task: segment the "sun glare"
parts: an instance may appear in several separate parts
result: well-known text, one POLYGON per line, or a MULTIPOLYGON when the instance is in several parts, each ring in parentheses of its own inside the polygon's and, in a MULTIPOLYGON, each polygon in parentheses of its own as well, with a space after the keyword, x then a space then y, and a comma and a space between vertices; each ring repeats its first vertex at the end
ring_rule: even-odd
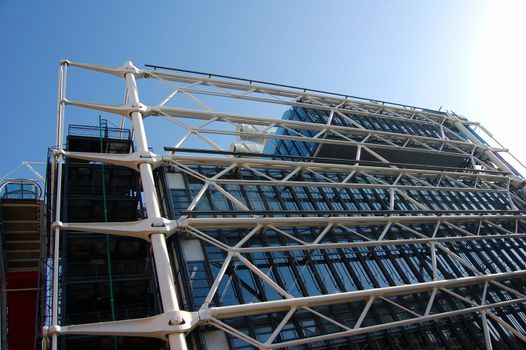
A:
POLYGON ((526 99, 525 95, 526 73, 526 22, 524 18, 526 11, 526 1, 495 1, 485 10, 487 11, 483 20, 476 58, 478 62, 476 71, 477 79, 476 95, 481 114, 478 119, 497 135, 503 144, 521 159, 526 159, 526 142, 523 136, 526 116, 522 105, 526 99))

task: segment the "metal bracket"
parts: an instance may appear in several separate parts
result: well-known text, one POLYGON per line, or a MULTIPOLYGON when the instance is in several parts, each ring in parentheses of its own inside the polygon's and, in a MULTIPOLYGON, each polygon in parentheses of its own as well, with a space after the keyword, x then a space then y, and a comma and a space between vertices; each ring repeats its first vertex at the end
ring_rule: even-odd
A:
POLYGON ((91 64, 86 64, 77 62, 73 62, 66 60, 62 60, 60 64, 66 64, 71 66, 103 73, 113 75, 118 77, 125 78, 125 75, 129 73, 133 73, 137 79, 147 76, 147 72, 140 70, 134 66, 131 62, 127 61, 122 67, 118 67, 114 68, 91 64))
POLYGON ((138 171, 140 165, 145 163, 150 164, 152 168, 156 168, 162 165, 164 161, 162 156, 160 156, 152 152, 137 152, 126 154, 100 153, 90 152, 72 152, 60 150, 61 151, 53 151, 54 155, 64 155, 62 156, 78 159, 89 160, 102 162, 114 165, 123 166, 138 171))
POLYGON ((141 103, 136 105, 120 104, 111 104, 93 103, 78 101, 71 101, 64 99, 60 102, 68 105, 80 107, 88 109, 96 110, 119 115, 130 118, 132 113, 137 112, 141 113, 142 117, 145 118, 155 113, 150 108, 141 103))
POLYGON ((66 230, 105 234, 109 234, 139 238, 141 238, 149 241, 152 234, 164 234, 168 237, 170 236, 178 230, 183 228, 179 224, 178 220, 171 220, 161 217, 154 217, 142 220, 129 222, 87 223, 64 223, 59 221, 52 224, 52 228, 58 228, 62 230, 66 230))
POLYGON ((168 335, 188 332, 194 328, 199 322, 199 312, 173 311, 167 312, 151 317, 135 319, 84 324, 63 326, 55 325, 48 327, 43 327, 42 333, 44 337, 56 335, 89 335, 112 336, 131 336, 157 338, 166 340, 168 335))

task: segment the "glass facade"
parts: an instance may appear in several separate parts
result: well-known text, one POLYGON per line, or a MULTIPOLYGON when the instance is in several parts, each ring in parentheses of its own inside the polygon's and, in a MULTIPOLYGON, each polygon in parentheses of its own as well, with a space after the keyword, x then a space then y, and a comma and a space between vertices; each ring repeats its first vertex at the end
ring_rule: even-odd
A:
MULTIPOLYGON (((509 192, 473 177, 437 176, 438 168, 478 175, 478 169, 465 153, 474 151, 462 145, 446 145, 440 142, 446 132, 454 140, 465 140, 465 136, 453 125, 351 114, 333 114, 323 111, 294 107, 285 113, 284 119, 357 128, 427 138, 427 143, 418 138, 396 137, 380 134, 363 142, 363 136, 325 133, 324 138, 349 141, 345 147, 295 139, 278 138, 267 144, 261 158, 287 161, 370 166, 353 172, 343 170, 311 171, 308 167, 296 172, 262 166, 240 167, 230 171, 226 166, 192 166, 185 170, 170 167, 162 168, 168 210, 173 218, 298 218, 419 216, 513 214, 526 210, 523 194, 513 189, 509 192), (406 169, 424 168, 430 171, 403 176, 384 170, 396 163, 406 169), (414 162, 415 152, 429 150, 433 161, 422 167, 414 162), (375 158, 357 155, 357 148, 365 145, 383 155, 375 158), (211 178, 220 174, 224 183, 205 187, 201 175, 211 178)), ((495 239, 459 239, 463 237, 525 232, 526 225, 521 221, 496 218, 492 221, 460 220, 438 224, 434 222, 382 223, 367 222, 324 226, 266 226, 253 235, 250 228, 208 228, 199 230, 200 240, 194 235, 180 236, 172 241, 178 266, 178 276, 185 309, 195 311, 203 305, 226 259, 232 259, 210 302, 211 307, 255 303, 283 299, 283 291, 293 297, 306 297, 406 285, 522 270, 526 259, 526 245, 523 238, 495 239), (405 240, 405 244, 343 246, 352 243, 382 240, 405 240), (241 243, 247 250, 232 258, 220 245, 233 247, 241 243), (447 237, 431 248, 429 242, 413 243, 410 239, 447 237), (330 249, 298 248, 310 242, 333 244, 330 249), (258 247, 289 247, 284 249, 258 251, 258 247), (264 273, 275 285, 265 280, 250 264, 264 273)), ((224 320, 225 324, 263 343, 272 335, 277 343, 335 333, 357 326, 370 327, 372 331, 286 347, 294 349, 469 349, 486 348, 480 313, 467 313, 374 330, 374 326, 406 320, 415 316, 451 312, 467 307, 470 301, 479 302, 484 288, 486 303, 504 302, 514 296, 506 287, 526 293, 522 279, 501 280, 502 286, 470 285, 376 299, 346 302, 300 309, 287 320, 286 312, 273 312, 224 320), (271 335, 281 322, 286 322, 280 333, 271 335), (465 296, 463 302, 455 294, 465 296)), ((490 332, 494 346, 500 349, 516 349, 524 346, 502 323, 492 322, 490 332)), ((493 310, 494 314, 507 323, 521 329, 526 329, 526 309, 523 304, 513 304, 493 310)), ((214 349, 207 340, 218 331, 202 326, 189 336, 196 347, 214 349)), ((280 128, 275 135, 317 137, 319 130, 280 128)), ((247 349, 255 347, 239 337, 227 335, 224 342, 232 349, 247 349)))

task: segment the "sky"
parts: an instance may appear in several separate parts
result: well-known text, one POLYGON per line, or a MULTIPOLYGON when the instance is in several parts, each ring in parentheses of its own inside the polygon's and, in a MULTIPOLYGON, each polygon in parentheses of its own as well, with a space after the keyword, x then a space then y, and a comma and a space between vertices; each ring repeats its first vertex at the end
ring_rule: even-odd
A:
MULTIPOLYGON (((526 10, 526 2, 518 0, 485 1, 481 0, 319 1, 243 1, 239 0, 209 1, 30 1, 0 0, 0 66, 3 70, 0 80, 0 103, 2 109, 0 177, 24 161, 45 161, 48 147, 55 144, 58 63, 61 59, 120 67, 125 60, 132 60, 137 67, 154 64, 275 82, 436 109, 447 109, 483 124, 507 147, 522 160, 526 160, 525 113, 521 105, 524 100, 526 76, 526 22, 522 17, 526 10)), ((97 97, 116 92, 108 85, 90 82, 76 86, 77 92, 97 97)), ((147 125, 150 138, 167 134, 152 125, 147 125)), ((97 113, 91 119, 97 124, 97 113)))

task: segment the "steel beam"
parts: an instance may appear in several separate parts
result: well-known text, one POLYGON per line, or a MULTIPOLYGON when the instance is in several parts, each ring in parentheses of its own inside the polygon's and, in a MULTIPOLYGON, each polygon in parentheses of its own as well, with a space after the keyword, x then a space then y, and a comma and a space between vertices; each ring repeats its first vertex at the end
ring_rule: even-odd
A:
POLYGON ((422 176, 436 178, 447 176, 456 179, 484 180, 500 183, 505 183, 509 182, 509 177, 505 175, 488 174, 483 171, 449 171, 444 171, 409 168, 382 167, 359 165, 351 165, 336 163, 332 163, 274 160, 250 157, 196 156, 192 155, 186 156, 178 154, 164 155, 160 156, 149 152, 144 156, 137 152, 126 155, 98 153, 62 151, 58 153, 70 158, 97 161, 102 161, 106 163, 137 169, 139 164, 148 163, 157 168, 163 164, 168 165, 173 161, 187 165, 217 166, 224 167, 234 165, 259 169, 300 170, 310 170, 341 173, 363 172, 380 175, 403 175, 422 176))
MULTIPOLYGON (((158 108, 153 107, 150 112, 156 115, 166 115, 176 117, 206 120, 227 121, 231 123, 257 125, 269 127, 270 126, 304 130, 325 131, 333 131, 345 135, 356 135, 365 136, 370 135, 394 139, 416 141, 424 142, 428 144, 449 145, 460 147, 466 147, 470 150, 474 148, 484 150, 488 149, 499 152, 506 151, 506 149, 494 148, 478 143, 476 144, 464 141, 453 140, 429 137, 400 133, 358 128, 354 127, 342 126, 291 120, 245 115, 241 115, 211 111, 204 111, 188 109, 161 107, 163 108, 158 108)), ((271 136, 267 133, 249 132, 243 132, 243 135, 251 136, 266 137, 271 136)), ((211 130, 201 129, 201 132, 211 132, 211 130)), ((373 144, 380 147, 380 144, 373 144)))
POLYGON ((526 220, 526 215, 444 215, 440 216, 434 215, 419 215, 421 216, 410 215, 406 216, 396 215, 390 216, 361 216, 351 217, 347 216, 313 217, 241 217, 230 218, 228 217, 208 218, 189 218, 181 219, 180 224, 202 229, 237 228, 252 228, 258 225, 267 226, 272 225, 278 227, 315 227, 326 226, 330 224, 353 225, 361 226, 372 225, 385 225, 389 223, 416 224, 430 224, 442 222, 479 222, 484 220, 505 221, 526 220))

